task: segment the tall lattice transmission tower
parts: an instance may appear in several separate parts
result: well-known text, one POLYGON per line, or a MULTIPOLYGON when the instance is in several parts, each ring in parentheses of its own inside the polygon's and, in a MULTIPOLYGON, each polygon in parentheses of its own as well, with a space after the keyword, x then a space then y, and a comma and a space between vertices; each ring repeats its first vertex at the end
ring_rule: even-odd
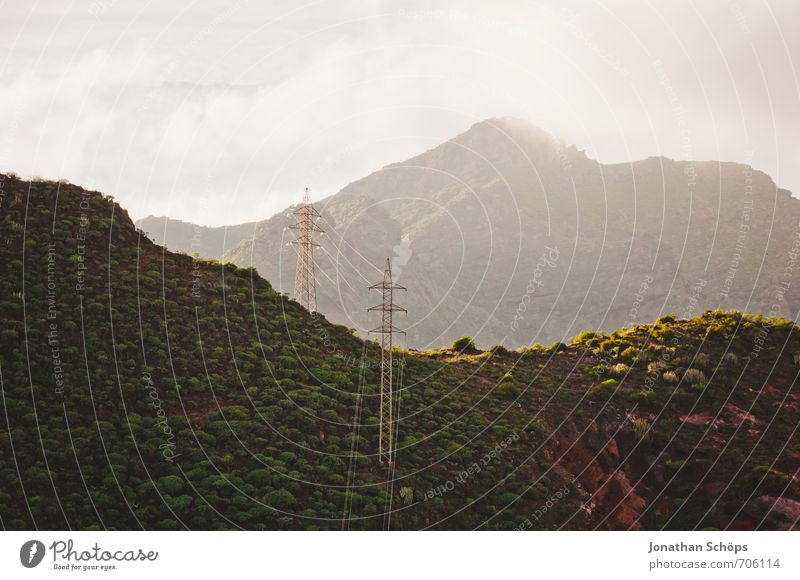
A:
POLYGON ((381 365, 380 410, 379 459, 381 463, 392 463, 393 459, 394 426, 393 383, 393 333, 405 334, 405 332, 396 328, 393 324, 393 313, 398 312, 407 313, 407 310, 393 303, 393 294, 394 290, 406 290, 406 288, 393 282, 392 277, 390 259, 387 258, 383 281, 368 288, 372 290, 380 290, 382 294, 382 304, 368 308, 368 311, 378 311, 382 313, 382 325, 368 332, 381 335, 381 365))
POLYGON ((315 272, 313 258, 313 249, 319 245, 313 241, 313 232, 323 233, 322 229, 315 224, 320 215, 310 202, 309 191, 306 187, 302 202, 293 213, 297 217, 297 221, 289 227, 297 232, 296 238, 292 243, 296 246, 298 256, 294 286, 293 299, 300 303, 310 312, 316 312, 316 295, 315 272))

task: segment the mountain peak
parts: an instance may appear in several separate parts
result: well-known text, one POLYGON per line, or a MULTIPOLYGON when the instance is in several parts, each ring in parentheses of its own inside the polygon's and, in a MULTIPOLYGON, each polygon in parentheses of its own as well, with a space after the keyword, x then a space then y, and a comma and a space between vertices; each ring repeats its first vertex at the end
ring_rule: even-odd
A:
POLYGON ((560 160, 586 158, 572 145, 567 145, 562 141, 529 120, 510 116, 485 119, 474 124, 466 131, 447 142, 458 145, 480 154, 494 163, 509 165, 549 164, 560 160))
POLYGON ((491 117, 474 123, 467 132, 475 130, 477 131, 486 130, 501 131, 509 133, 536 133, 550 137, 550 134, 528 119, 512 116, 504 116, 500 117, 491 117))

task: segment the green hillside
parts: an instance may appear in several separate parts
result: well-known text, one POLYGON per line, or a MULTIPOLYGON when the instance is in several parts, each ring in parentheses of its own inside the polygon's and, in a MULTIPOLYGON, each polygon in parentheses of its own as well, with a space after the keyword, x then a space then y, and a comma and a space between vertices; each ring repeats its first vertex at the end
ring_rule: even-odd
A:
POLYGON ((800 511, 797 373, 798 333, 793 323, 719 311, 601 335, 583 333, 571 344, 480 352, 465 340, 462 351, 399 352, 398 379, 402 380, 397 460, 393 470, 376 461, 378 348, 288 300, 253 271, 171 253, 144 237, 113 199, 69 184, 24 181, 0 175, 0 381, 0 522, 5 529, 425 529, 685 529, 704 528, 771 529, 796 527, 800 511))

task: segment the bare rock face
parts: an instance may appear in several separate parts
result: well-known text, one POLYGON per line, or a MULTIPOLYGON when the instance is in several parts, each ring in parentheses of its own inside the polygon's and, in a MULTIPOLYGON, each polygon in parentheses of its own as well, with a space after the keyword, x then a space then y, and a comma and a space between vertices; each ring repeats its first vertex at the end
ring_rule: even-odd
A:
POLYGON ((749 530, 761 529, 784 530, 793 530, 800 518, 800 502, 791 498, 763 495, 755 498, 743 508, 741 517, 734 522, 736 529, 749 530))

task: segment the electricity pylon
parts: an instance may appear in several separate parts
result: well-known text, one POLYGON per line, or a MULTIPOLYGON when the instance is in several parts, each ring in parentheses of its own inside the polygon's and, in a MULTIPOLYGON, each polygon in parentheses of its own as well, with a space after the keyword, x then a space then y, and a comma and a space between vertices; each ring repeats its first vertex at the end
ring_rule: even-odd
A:
POLYGON ((297 247, 298 257, 294 285, 293 298, 310 312, 316 312, 316 301, 315 272, 313 258, 313 249, 318 246, 313 240, 313 233, 318 232, 323 234, 323 230, 315 224, 320 215, 310 202, 309 191, 306 187, 302 204, 293 212, 297 219, 296 223, 288 227, 297 231, 296 238, 292 243, 297 247))
POLYGON ((400 312, 407 313, 407 310, 393 303, 393 290, 406 290, 406 288, 393 282, 392 277, 390 260, 387 259, 384 274, 384 278, 382 282, 369 287, 370 290, 382 290, 382 304, 368 308, 368 311, 380 311, 382 315, 382 325, 368 332, 381 335, 381 366, 380 411, 379 458, 380 463, 386 462, 391 464, 393 460, 394 421, 393 408, 393 377, 392 350, 394 333, 405 334, 405 332, 396 328, 393 324, 393 312, 400 312))

